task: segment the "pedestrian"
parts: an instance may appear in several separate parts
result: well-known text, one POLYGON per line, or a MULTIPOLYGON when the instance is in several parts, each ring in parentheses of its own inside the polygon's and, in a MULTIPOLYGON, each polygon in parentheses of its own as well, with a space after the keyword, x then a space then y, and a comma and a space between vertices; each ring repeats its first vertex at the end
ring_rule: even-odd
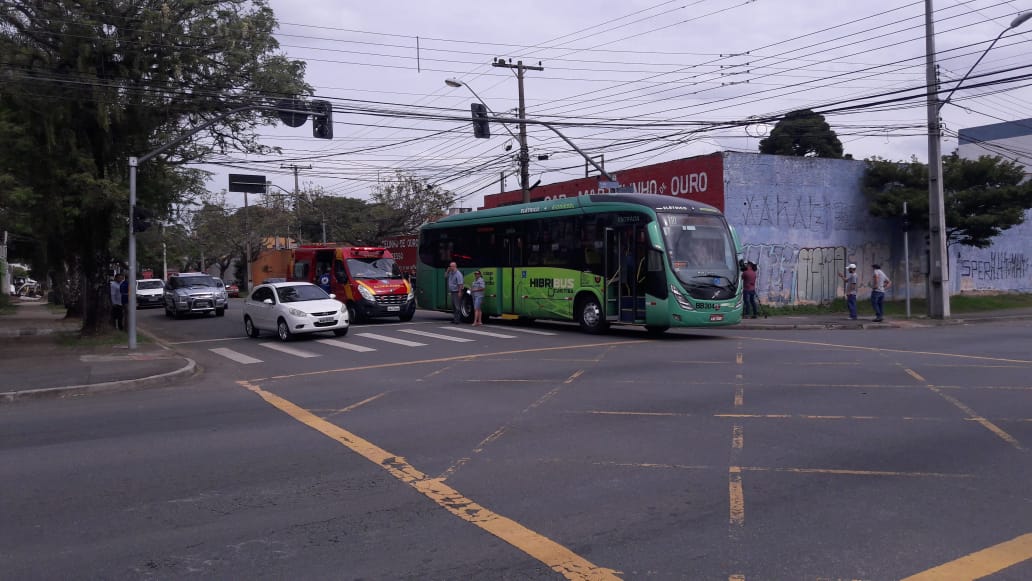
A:
POLYGON ((749 317, 751 311, 751 318, 756 319, 758 315, 758 310, 756 298, 756 288, 757 266, 754 262, 747 262, 742 273, 743 287, 743 318, 749 317))
POLYGON ((129 282, 123 275, 119 275, 120 279, 119 289, 122 308, 122 328, 127 327, 128 312, 131 307, 129 299, 129 282))
POLYGON ((891 281, 881 269, 877 263, 873 265, 874 271, 872 281, 871 303, 875 313, 875 317, 874 322, 881 322, 883 319, 883 306, 885 290, 891 286, 891 281))
POLYGON ((471 292, 473 300, 474 312, 474 321, 472 326, 482 326, 482 304, 484 297, 486 284, 482 276, 481 272, 478 270, 474 272, 474 280, 471 285, 471 292))
POLYGON ((111 303, 111 320, 113 327, 117 330, 123 330, 123 308, 121 296, 120 286, 123 276, 119 273, 109 284, 109 296, 111 303))
POLYGON ((849 311, 849 318, 852 320, 857 320, 857 302, 858 276, 856 273, 856 264, 850 263, 847 267, 847 274, 838 273, 839 278, 843 279, 845 284, 845 290, 847 307, 849 311))
POLYGON ((455 262, 450 262, 446 274, 446 283, 447 289, 452 298, 453 312, 453 324, 457 324, 460 322, 462 295, 464 288, 464 279, 455 262))

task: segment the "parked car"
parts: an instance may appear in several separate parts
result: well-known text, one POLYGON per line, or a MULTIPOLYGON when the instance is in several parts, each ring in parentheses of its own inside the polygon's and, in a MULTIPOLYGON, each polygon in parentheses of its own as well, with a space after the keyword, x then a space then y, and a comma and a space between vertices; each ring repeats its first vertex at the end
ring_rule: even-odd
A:
POLYGON ((164 282, 160 279, 138 279, 136 282, 136 309, 154 307, 161 307, 164 302, 164 282))
POLYGON ((285 282, 258 285, 244 302, 243 319, 246 334, 253 338, 258 337, 261 331, 274 331, 281 341, 286 341, 297 334, 331 331, 337 336, 347 335, 350 323, 346 306, 316 285, 304 282, 285 282))
POLYGON ((179 318, 185 314, 206 314, 214 312, 216 316, 223 316, 228 304, 228 299, 225 287, 221 280, 205 273, 195 272, 191 273, 182 273, 170 276, 164 292, 164 305, 166 316, 175 318, 179 318))
POLYGON ((226 285, 226 290, 228 297, 235 298, 239 298, 240 294, 239 293, 239 286, 235 283, 230 283, 226 285))

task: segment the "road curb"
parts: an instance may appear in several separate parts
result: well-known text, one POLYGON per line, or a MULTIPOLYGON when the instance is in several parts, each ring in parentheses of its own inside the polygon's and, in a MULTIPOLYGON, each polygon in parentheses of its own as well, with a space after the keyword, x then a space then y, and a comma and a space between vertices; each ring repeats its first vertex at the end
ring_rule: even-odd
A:
POLYGON ((191 375, 197 371, 197 363, 190 358, 182 357, 187 363, 179 369, 164 373, 146 377, 91 384, 87 384, 6 392, 0 393, 0 404, 8 403, 28 399, 59 398, 103 392, 127 391, 133 389, 147 388, 167 385, 180 378, 191 375))

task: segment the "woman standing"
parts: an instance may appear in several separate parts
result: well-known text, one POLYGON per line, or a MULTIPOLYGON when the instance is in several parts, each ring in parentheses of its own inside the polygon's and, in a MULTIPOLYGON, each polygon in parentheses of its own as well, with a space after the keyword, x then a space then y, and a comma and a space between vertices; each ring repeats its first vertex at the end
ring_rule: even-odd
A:
POLYGON ((482 326, 482 304, 484 296, 486 284, 479 269, 474 274, 474 280, 471 285, 471 292, 473 300, 474 312, 474 321, 471 326, 482 326))

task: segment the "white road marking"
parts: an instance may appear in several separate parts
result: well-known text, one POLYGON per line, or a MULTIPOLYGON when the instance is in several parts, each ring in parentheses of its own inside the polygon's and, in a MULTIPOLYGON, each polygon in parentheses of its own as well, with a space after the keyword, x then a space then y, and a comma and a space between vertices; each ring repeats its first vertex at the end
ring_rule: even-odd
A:
POLYGON ((515 338, 517 336, 472 329, 461 327, 463 326, 458 326, 454 327, 442 327, 442 329, 485 336, 500 338, 515 338))
POLYGON ((268 342, 266 343, 260 343, 260 346, 278 351, 303 358, 310 358, 319 357, 319 354, 290 347, 277 343, 268 342))
POLYGON ((251 357, 227 348, 212 348, 210 351, 234 361, 243 364, 261 363, 262 360, 251 357))
POLYGON ((371 339, 378 340, 410 347, 426 346, 426 344, 413 341, 410 341, 372 333, 361 333, 357 336, 371 339))
POLYGON ((411 329, 405 329, 400 331, 403 332, 438 339, 447 341, 460 342, 471 342, 475 340, 473 339, 449 336, 426 331, 411 329))
POLYGON ((522 328, 518 327, 507 326, 503 328, 506 332, 510 331, 533 334, 539 335, 552 336, 557 335, 557 333, 553 332, 522 328))
POLYGON ((374 348, 348 343, 335 339, 318 339, 316 342, 327 345, 359 352, 367 352, 374 351, 377 349, 374 348))

